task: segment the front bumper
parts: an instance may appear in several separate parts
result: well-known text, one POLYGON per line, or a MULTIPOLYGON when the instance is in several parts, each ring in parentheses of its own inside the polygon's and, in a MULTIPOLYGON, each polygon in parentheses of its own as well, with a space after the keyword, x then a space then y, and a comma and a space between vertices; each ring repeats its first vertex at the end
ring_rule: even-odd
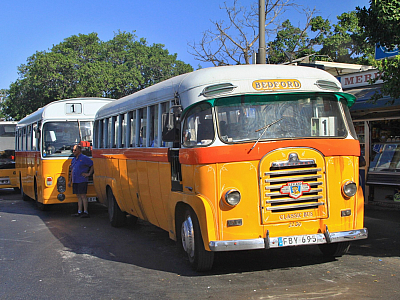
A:
MULTIPOLYGON (((296 246, 294 245, 283 245, 279 242, 282 237, 269 237, 268 233, 266 238, 261 238, 245 240, 214 241, 209 242, 210 251, 216 251, 214 252, 227 251, 246 250, 275 248, 289 246, 296 246)), ((330 233, 327 227, 325 233, 319 233, 312 236, 316 238, 312 242, 308 243, 304 243, 301 245, 316 244, 320 244, 342 242, 352 241, 356 240, 365 239, 368 237, 368 232, 367 228, 356 230, 337 232, 330 233)), ((300 238, 303 236, 287 236, 286 238, 300 238)), ((311 235, 304 235, 305 238, 311 235)))

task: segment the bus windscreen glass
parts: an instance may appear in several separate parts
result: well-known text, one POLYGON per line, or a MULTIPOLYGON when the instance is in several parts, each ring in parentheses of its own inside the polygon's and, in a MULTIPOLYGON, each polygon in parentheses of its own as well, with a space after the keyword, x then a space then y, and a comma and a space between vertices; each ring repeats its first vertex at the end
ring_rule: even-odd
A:
POLYGON ((343 111, 348 110, 344 98, 339 101, 335 95, 321 94, 299 94, 257 95, 253 95, 234 97, 221 98, 216 101, 216 111, 218 119, 217 123, 219 135, 221 140, 226 143, 245 142, 253 140, 304 138, 321 138, 332 137, 343 138, 347 137, 348 133, 346 122, 343 111))
POLYGON ((74 145, 84 142, 83 147, 88 149, 83 149, 84 155, 92 155, 86 150, 90 150, 90 146, 92 142, 92 122, 88 121, 83 121, 81 122, 76 121, 72 122, 48 122, 43 125, 43 148, 42 152, 44 157, 68 157, 72 155, 72 149, 74 145))

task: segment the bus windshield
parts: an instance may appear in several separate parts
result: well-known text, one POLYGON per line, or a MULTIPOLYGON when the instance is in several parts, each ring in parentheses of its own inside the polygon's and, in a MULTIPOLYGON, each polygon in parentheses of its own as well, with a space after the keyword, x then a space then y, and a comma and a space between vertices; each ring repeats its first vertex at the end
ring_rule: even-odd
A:
POLYGON ((348 109, 344 98, 338 100, 337 96, 332 94, 300 93, 295 94, 253 95, 237 96, 217 99, 215 102, 215 109, 217 117, 217 123, 218 133, 221 140, 226 143, 245 142, 250 141, 270 139, 316 138, 325 138, 329 137, 344 138, 348 135, 348 128, 353 124, 346 124, 346 118, 348 109))
POLYGON ((83 144, 83 154, 91 156, 92 130, 93 122, 89 121, 73 121, 71 122, 48 122, 43 125, 43 139, 42 152, 44 157, 67 157, 72 155, 72 150, 73 146, 82 142, 87 142, 83 144))
POLYGON ((0 124, 0 169, 9 168, 13 165, 14 165, 15 147, 15 132, 16 124, 10 124, 0 124))

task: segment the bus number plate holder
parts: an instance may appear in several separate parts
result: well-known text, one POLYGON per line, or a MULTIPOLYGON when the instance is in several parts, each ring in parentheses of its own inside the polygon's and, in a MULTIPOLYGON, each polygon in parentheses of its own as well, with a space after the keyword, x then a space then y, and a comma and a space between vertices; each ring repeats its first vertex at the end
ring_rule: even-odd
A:
POLYGON ((302 245, 319 244, 326 243, 326 240, 324 234, 307 234, 309 235, 288 236, 284 237, 280 237, 270 238, 270 248, 279 247, 295 246, 302 245))

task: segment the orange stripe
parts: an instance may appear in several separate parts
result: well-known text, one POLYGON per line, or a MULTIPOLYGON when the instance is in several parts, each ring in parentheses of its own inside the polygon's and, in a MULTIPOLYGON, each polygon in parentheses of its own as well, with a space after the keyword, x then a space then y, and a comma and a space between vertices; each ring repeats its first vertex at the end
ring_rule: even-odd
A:
MULTIPOLYGON (((255 143, 249 143, 214 147, 194 148, 184 148, 179 151, 179 156, 181 164, 188 164, 193 165, 245 161, 260 160, 266 153, 280 148, 295 147, 307 147, 316 149, 326 156, 360 156, 360 148, 358 140, 343 140, 323 139, 313 140, 303 139, 301 140, 292 140, 265 142, 258 143, 254 149, 249 151, 255 143)), ((147 161, 151 161, 168 162, 168 148, 140 148, 118 149, 93 149, 93 158, 102 158, 129 159, 147 161)))
POLYGON ((311 140, 303 139, 301 140, 292 140, 265 142, 258 143, 254 149, 249 152, 254 143, 236 144, 238 145, 201 148, 180 149, 180 162, 183 164, 197 165, 198 164, 206 164, 230 162, 245 161, 260 160, 264 155, 273 150, 281 148, 294 147, 306 147, 313 148, 321 152, 326 156, 360 156, 360 148, 358 140, 341 140, 325 139, 311 140))

